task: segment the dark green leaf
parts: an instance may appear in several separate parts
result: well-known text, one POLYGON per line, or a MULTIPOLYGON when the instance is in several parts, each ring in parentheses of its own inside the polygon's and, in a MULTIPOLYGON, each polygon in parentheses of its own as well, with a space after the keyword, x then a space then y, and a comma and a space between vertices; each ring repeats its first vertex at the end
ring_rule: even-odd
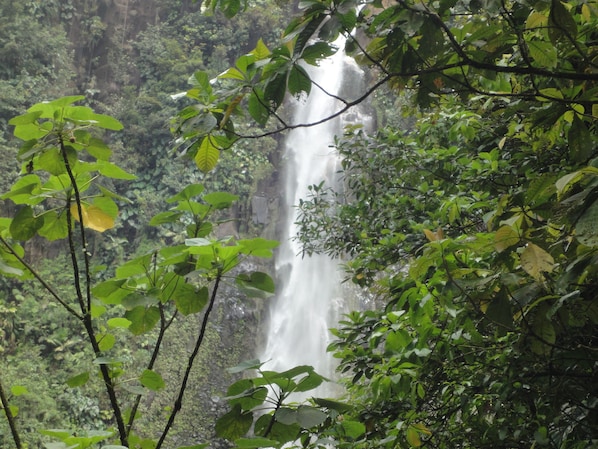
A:
POLYGON ((301 56, 307 63, 313 65, 317 65, 318 60, 328 57, 332 55, 337 51, 329 44, 325 42, 318 42, 305 48, 301 56))
POLYGON ((240 405, 236 404, 233 409, 217 420, 215 428, 216 433, 219 437, 231 440, 235 440, 246 435, 250 428, 253 422, 253 415, 247 412, 243 412, 240 405))
POLYGON ((140 335, 153 329, 160 319, 160 312, 158 307, 152 306, 150 307, 138 306, 130 310, 126 311, 124 317, 131 321, 129 329, 133 335, 140 335))
POLYGON ((293 95, 297 96, 304 92, 309 95, 311 88, 311 80, 305 69, 297 64, 294 64, 289 73, 288 80, 288 86, 289 92, 293 95))
POLYGON ((38 218, 34 216, 33 209, 29 206, 24 206, 16 213, 10 225, 9 231, 14 239, 23 241, 31 239, 43 225, 43 218, 38 218))
POLYGON ((180 283, 174 291, 173 293, 173 297, 177 310, 185 316, 200 312, 208 302, 209 294, 207 287, 203 287, 198 290, 190 284, 186 283, 180 283))
POLYGON ((569 152, 572 160, 579 163, 587 161, 592 154, 594 147, 592 135, 582 120, 575 114, 568 134, 569 152))
POLYGON ((275 290, 275 284, 271 277, 265 273, 259 272, 255 272, 248 274, 244 273, 240 274, 236 277, 236 283, 249 297, 264 297, 264 293, 274 294, 275 290))
POLYGON ((251 116, 255 121, 261 125, 265 125, 269 117, 270 111, 263 93, 255 88, 251 93, 248 100, 248 110, 251 116))
POLYGON ((276 110, 282 103, 284 99, 286 93, 287 81, 287 72, 274 74, 268 81, 266 85, 264 93, 264 97, 268 103, 270 108, 276 110))

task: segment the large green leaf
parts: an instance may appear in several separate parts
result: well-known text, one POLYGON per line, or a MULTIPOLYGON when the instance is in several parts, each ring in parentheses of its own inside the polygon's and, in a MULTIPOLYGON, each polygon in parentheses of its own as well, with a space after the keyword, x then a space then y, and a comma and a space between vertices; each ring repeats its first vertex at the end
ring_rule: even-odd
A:
POLYGON ((238 200, 239 196, 226 192, 212 192, 204 195, 203 200, 214 208, 217 209, 224 209, 230 207, 234 202, 238 200))
POLYGON ((248 254, 252 256, 270 258, 273 254, 272 249, 273 249, 279 246, 279 242, 275 240, 269 240, 261 238, 254 238, 252 239, 242 239, 237 241, 237 244, 241 246, 242 248, 241 252, 244 254, 248 254))
POLYGON ((158 391, 164 389, 166 385, 161 375, 153 370, 145 369, 139 378, 140 383, 145 387, 153 391, 158 391))
POLYGON ((201 184, 191 184, 186 186, 183 190, 172 196, 165 201, 168 203, 181 202, 190 200, 190 199, 199 195, 204 191, 204 186, 201 184))
POLYGON ((192 285, 187 283, 182 283, 173 291, 173 297, 177 310, 186 316, 192 314, 200 312, 208 302, 209 294, 207 287, 203 287, 198 290, 192 285))
POLYGON ((33 209, 29 206, 23 206, 15 215, 10 225, 9 231, 14 239, 23 241, 31 239, 44 224, 43 218, 34 217, 33 209))
POLYGON ((238 287, 250 297, 263 297, 267 294, 273 294, 275 291, 275 285, 273 279, 265 273, 259 272, 254 272, 250 273, 242 273, 237 276, 235 280, 238 287))
POLYGON ((219 437, 234 440, 245 436, 253 423, 253 415, 250 413, 242 411, 240 404, 235 404, 230 411, 217 420, 215 428, 216 433, 219 437))
POLYGON ((204 137, 198 149, 195 157, 195 161, 197 166, 202 172, 206 173, 212 170, 216 165, 219 158, 220 150, 212 143, 212 139, 210 135, 204 137))
POLYGON ((250 360, 244 361, 234 367, 228 369, 227 371, 232 374, 240 373, 244 371, 249 370, 259 369, 262 365, 262 364, 259 359, 252 359, 250 360))
POLYGON ((36 196, 39 192, 41 185, 41 180, 36 174, 28 174, 17 180, 12 186, 10 191, 1 196, 2 199, 10 199, 16 204, 37 204, 43 199, 36 196))
POLYGON ((65 211, 59 211, 51 210, 43 214, 43 226, 38 230, 38 234, 50 241, 66 238, 68 235, 68 225, 65 211))
POLYGON ((303 51, 301 56, 308 64, 315 65, 317 64, 318 60, 328 57, 334 54, 338 50, 329 44, 325 42, 318 42, 313 44, 306 47, 303 51))
POLYGON ((288 89, 291 94, 297 96, 303 93, 310 94, 311 88, 312 83, 310 78, 304 68, 297 64, 292 66, 292 67, 289 73, 288 80, 288 89))
POLYGON ((138 306, 130 310, 126 311, 124 316, 131 322, 129 329, 133 335, 140 335, 152 330, 159 321, 161 316, 158 307, 152 306, 148 307, 138 306))
POLYGON ((269 106, 272 110, 276 110, 280 106, 284 100, 286 92, 287 82, 287 72, 275 72, 271 78, 268 81, 265 87, 264 93, 264 97, 267 102, 269 106))
POLYGON ((236 382, 228 388, 226 400, 232 405, 239 403, 243 410, 247 410, 248 411, 263 404, 268 395, 268 390, 266 387, 262 386, 255 387, 253 383, 250 379, 243 379, 236 382))

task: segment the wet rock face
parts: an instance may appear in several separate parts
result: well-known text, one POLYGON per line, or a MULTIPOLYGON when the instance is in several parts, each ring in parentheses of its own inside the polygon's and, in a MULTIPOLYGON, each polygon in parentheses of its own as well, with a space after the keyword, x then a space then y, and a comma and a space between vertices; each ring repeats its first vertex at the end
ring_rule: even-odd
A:
POLYGON ((263 196, 254 196, 251 203, 252 209, 252 219, 254 224, 268 224, 269 220, 269 201, 267 197, 263 196))

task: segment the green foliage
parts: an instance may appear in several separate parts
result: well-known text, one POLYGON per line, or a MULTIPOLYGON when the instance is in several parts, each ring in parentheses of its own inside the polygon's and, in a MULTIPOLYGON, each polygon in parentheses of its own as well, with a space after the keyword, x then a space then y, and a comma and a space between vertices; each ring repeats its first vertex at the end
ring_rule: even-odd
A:
MULTIPOLYGON (((116 267, 110 279, 105 272, 99 283, 92 275, 89 231, 106 232, 113 228, 119 212, 116 202, 121 198, 100 183, 105 179, 130 180, 136 178, 110 161, 111 150, 98 136, 102 130, 120 130, 123 126, 111 116, 95 113, 91 108, 73 105, 84 97, 73 96, 33 105, 27 113, 11 119, 15 136, 23 140, 18 156, 23 163, 23 174, 3 197, 20 206, 13 219, 2 219, 2 269, 5 274, 22 278, 32 277, 52 298, 52 304, 65 312, 64 322, 72 320, 74 327, 49 324, 50 329, 31 329, 39 341, 48 343, 48 354, 78 370, 64 380, 70 389, 82 389, 99 379, 106 396, 104 407, 111 412, 104 416, 99 409, 90 408, 72 425, 110 426, 104 430, 93 428, 85 432, 69 430, 43 430, 41 434, 61 440, 53 446, 85 448, 104 442, 118 441, 122 447, 147 447, 148 441, 138 437, 133 430, 142 398, 148 392, 165 391, 165 379, 154 367, 167 331, 180 315, 203 314, 195 333, 194 347, 177 387, 173 406, 163 429, 153 447, 160 447, 164 442, 180 409, 190 373, 203 341, 221 281, 230 276, 237 277, 240 285, 251 291, 273 292, 273 281, 266 273, 233 271, 247 256, 271 257, 275 242, 259 239, 212 238, 214 214, 231 207, 238 196, 223 192, 204 193, 203 185, 193 183, 166 201, 173 207, 153 217, 151 225, 169 225, 172 231, 182 232, 184 243, 160 247, 116 267), (15 242, 35 239, 65 240, 71 271, 58 287, 52 278, 42 277, 36 269, 25 260, 23 249, 15 242), (124 333, 149 339, 149 354, 142 366, 126 364, 134 341, 124 333), (71 348, 79 359, 75 362, 71 355, 71 348), (74 349, 75 345, 85 347, 89 350, 74 349)), ((18 409, 11 405, 7 396, 2 393, 2 404, 15 444, 21 448, 18 409)), ((75 409, 76 392, 64 396, 68 409, 75 409)), ((12 393, 27 396, 26 390, 15 385, 12 393)), ((26 303, 26 298, 18 292, 15 299, 26 303)))
MULTIPOLYGON (((196 104, 180 112, 178 132, 193 150, 205 139, 215 139, 225 147, 248 135, 235 129, 236 117, 269 126, 262 135, 309 124, 289 124, 277 113, 286 95, 306 95, 314 88, 296 63, 313 63, 334 51, 331 46, 339 34, 346 35, 345 49, 363 65, 373 67, 371 88, 357 98, 346 98, 340 112, 360 102, 385 85, 396 91, 409 89, 416 106, 403 112, 417 118, 414 129, 384 128, 369 136, 353 127, 336 143, 343 158, 344 190, 334 192, 322 183, 311 187, 311 197, 301 202, 300 237, 306 252, 324 252, 344 258, 353 281, 379 295, 379 310, 351 313, 334 332, 338 340, 329 347, 340 360, 350 405, 341 419, 355 421, 364 431, 344 434, 326 419, 301 440, 299 427, 292 437, 299 447, 318 447, 324 437, 335 447, 432 447, 436 448, 523 447, 586 448, 596 444, 596 328, 596 147, 597 90, 595 32, 598 16, 595 4, 573 2, 366 2, 357 13, 354 1, 302 3, 302 16, 291 21, 278 48, 258 45, 210 84, 205 74, 196 74, 197 85, 187 94, 196 104)), ((227 420, 239 419, 229 438, 238 437, 247 425, 246 408, 236 403, 227 420)), ((297 424, 297 411, 279 412, 280 422, 297 424)), ((212 6, 234 12, 235 5, 220 1, 212 6)), ((273 446, 273 442, 258 442, 271 434, 257 433, 256 445, 273 446)), ((238 447, 253 444, 239 439, 238 447)))

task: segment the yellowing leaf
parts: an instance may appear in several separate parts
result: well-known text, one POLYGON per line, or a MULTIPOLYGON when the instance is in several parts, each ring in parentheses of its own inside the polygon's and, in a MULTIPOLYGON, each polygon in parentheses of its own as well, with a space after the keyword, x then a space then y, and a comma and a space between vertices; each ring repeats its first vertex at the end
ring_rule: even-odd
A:
POLYGON ((495 234, 494 240, 495 244, 495 248, 499 253, 510 247, 520 242, 520 238, 517 232, 510 226, 505 225, 499 228, 495 234))
POLYGON ((427 435, 432 435, 432 432, 422 423, 416 423, 411 426, 416 429, 421 433, 427 435))
POLYGON ((203 140, 199 148, 195 157, 195 161, 198 167, 202 172, 206 173, 212 170, 216 165, 219 158, 220 151, 212 142, 210 136, 206 136, 203 140))
POLYGON ((91 206, 81 205, 83 220, 80 219, 77 204, 72 204, 70 209, 73 216, 76 220, 82 222, 83 226, 90 229, 100 232, 103 232, 114 227, 115 223, 114 218, 104 212, 98 206, 91 206))
POLYGON ((423 444, 419 436, 419 432, 412 426, 407 427, 406 436, 407 441, 411 447, 419 447, 423 444))
POLYGON ((531 29, 547 25, 548 21, 548 17, 545 15, 535 11, 531 13, 526 21, 526 29, 531 29))
POLYGON ((427 239, 432 242, 444 239, 444 234, 442 229, 438 228, 436 232, 431 231, 427 229, 424 229, 424 233, 427 239))
POLYGON ((522 253, 520 259, 522 268, 532 277, 537 280, 543 280, 543 273, 551 273, 554 267, 554 259, 550 254, 540 247, 532 243, 529 243, 522 253))
POLYGON ((582 17, 586 20, 584 21, 589 22, 591 19, 591 15, 592 17, 591 11, 587 4, 583 4, 581 9, 582 17))

